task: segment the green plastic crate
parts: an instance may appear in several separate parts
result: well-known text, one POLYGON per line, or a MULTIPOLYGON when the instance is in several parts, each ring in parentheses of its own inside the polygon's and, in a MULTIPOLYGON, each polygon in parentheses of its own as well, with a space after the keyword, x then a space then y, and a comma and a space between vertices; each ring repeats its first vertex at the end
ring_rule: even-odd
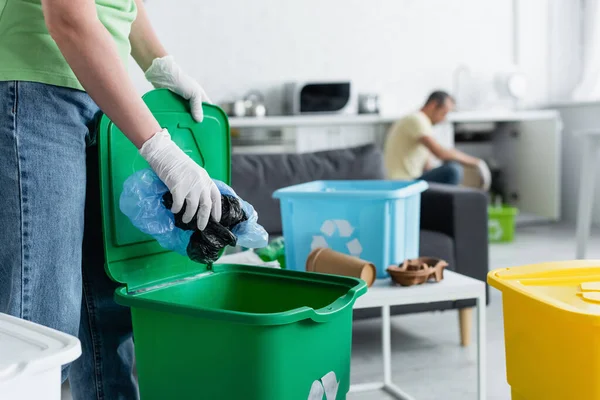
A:
POLYGON ((488 207, 488 241, 492 243, 511 242, 514 240, 516 220, 518 213, 518 209, 514 207, 506 206, 500 207, 488 207))
MULTIPOLYGON (((339 386, 336 395, 323 396, 324 400, 345 400, 350 384, 350 366, 352 307, 357 297, 367 292, 365 283, 357 279, 241 265, 202 265, 160 247, 156 241, 135 229, 118 208, 123 182, 134 172, 148 166, 136 149, 106 116, 102 118, 99 137, 104 240, 107 272, 113 280, 125 284, 116 291, 116 302, 131 307, 141 396, 143 400, 185 399, 254 400, 306 400, 311 392, 322 390, 321 378, 334 374, 339 386)), ((186 102, 166 90, 154 90, 145 95, 144 100, 162 126, 168 128, 175 142, 215 178, 230 183, 230 141, 227 117, 218 107, 204 105, 204 121, 200 124, 193 121, 186 102)))

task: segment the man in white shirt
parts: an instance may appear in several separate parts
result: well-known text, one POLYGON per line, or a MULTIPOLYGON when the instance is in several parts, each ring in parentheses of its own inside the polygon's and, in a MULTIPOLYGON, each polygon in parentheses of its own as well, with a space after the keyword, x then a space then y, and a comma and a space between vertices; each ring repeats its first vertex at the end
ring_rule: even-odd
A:
POLYGON ((458 185, 463 181, 463 166, 481 168, 483 161, 455 149, 442 146, 433 136, 433 126, 443 121, 455 105, 454 99, 447 93, 442 91, 436 91, 431 93, 421 110, 404 117, 393 125, 388 134, 384 150, 384 156, 388 179, 403 180, 409 180, 420 179, 431 182, 458 185), (442 165, 436 168, 432 168, 432 156, 442 161, 442 165))

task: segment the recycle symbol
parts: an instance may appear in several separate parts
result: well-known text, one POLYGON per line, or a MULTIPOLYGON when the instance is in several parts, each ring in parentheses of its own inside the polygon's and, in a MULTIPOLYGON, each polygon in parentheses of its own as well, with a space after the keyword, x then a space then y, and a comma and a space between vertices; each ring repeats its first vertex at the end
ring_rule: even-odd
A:
POLYGON ((310 392, 308 396, 308 400, 323 400, 323 396, 326 400, 336 400, 340 382, 337 380, 335 372, 331 371, 324 376, 320 379, 313 382, 310 392))
POLYGON ((499 220, 494 219, 490 219, 488 223, 488 239, 497 241, 501 239, 503 235, 503 230, 499 220))
POLYGON ((340 238, 347 238, 345 245, 350 255, 357 257, 360 257, 363 250, 362 246, 357 238, 352 238, 355 228, 346 220, 326 220, 322 225, 320 229, 321 235, 314 236, 311 245, 311 250, 318 248, 330 248, 327 238, 332 238, 337 231, 340 238))

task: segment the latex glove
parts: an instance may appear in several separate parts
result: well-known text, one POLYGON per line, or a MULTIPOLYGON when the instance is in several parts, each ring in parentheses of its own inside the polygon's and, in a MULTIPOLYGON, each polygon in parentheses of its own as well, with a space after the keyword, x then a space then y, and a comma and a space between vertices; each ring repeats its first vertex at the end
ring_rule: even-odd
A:
POLYGON ((140 153, 163 182, 167 186, 173 197, 173 204, 171 210, 174 214, 180 212, 185 202, 186 208, 182 218, 183 222, 188 223, 197 215, 197 225, 199 230, 205 230, 211 215, 218 223, 222 216, 221 195, 218 189, 204 168, 201 167, 179 148, 172 140, 167 130, 163 129, 143 144, 140 153))
POLYGON ((482 188, 484 191, 488 191, 490 189, 492 181, 491 174, 491 172, 487 164, 484 160, 479 160, 477 167, 480 176, 482 180, 482 188))
POLYGON ((191 112, 194 119, 200 123, 203 119, 203 115, 202 102, 212 103, 203 89, 197 81, 188 75, 177 65, 172 56, 166 56, 154 59, 151 65, 145 73, 145 78, 157 88, 166 88, 179 95, 185 99, 190 101, 191 112))

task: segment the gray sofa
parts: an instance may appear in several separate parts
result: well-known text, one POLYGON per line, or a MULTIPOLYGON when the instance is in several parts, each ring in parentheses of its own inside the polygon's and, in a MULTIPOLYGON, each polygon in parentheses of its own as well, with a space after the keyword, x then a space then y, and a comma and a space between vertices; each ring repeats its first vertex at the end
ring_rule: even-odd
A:
MULTIPOLYGON (((340 180, 385 179, 382 153, 376 146, 370 145, 355 148, 304 154, 236 154, 232 156, 232 186, 240 196, 252 204, 258 212, 260 222, 271 235, 281 235, 282 231, 279 202, 271 197, 276 189, 292 185, 317 180, 340 180)), ((420 243, 420 255, 437 257, 447 260, 451 269, 468 276, 485 281, 488 270, 487 213, 487 197, 481 192, 471 189, 430 184, 430 189, 422 194, 420 243)), ((401 313, 474 307, 474 301, 460 301, 397 307, 393 308, 393 313, 401 313)), ((355 317, 379 316, 379 310, 360 310, 355 317)))

